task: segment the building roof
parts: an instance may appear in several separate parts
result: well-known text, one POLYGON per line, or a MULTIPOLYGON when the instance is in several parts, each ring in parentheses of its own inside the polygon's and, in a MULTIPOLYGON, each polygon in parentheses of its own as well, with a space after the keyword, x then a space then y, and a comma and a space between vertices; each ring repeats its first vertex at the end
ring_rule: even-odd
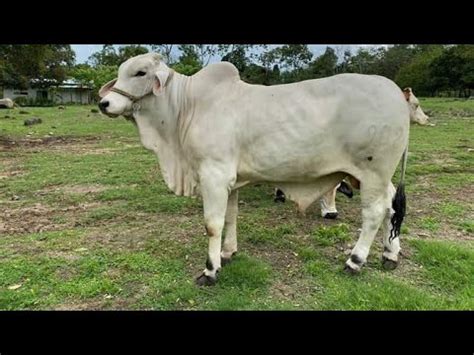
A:
MULTIPOLYGON (((58 88, 69 89, 92 89, 92 85, 86 85, 74 79, 69 79, 62 82, 61 84, 57 85, 57 82, 53 80, 48 80, 46 79, 41 81, 44 83, 44 82, 48 83, 49 82, 52 86, 56 86, 56 84, 58 88)), ((33 79, 29 82, 34 83, 36 83, 40 81, 39 79, 33 79)))
POLYGON ((77 80, 72 79, 68 79, 58 86, 60 88, 77 88, 92 89, 92 87, 88 85, 83 85, 85 84, 75 81, 77 80))

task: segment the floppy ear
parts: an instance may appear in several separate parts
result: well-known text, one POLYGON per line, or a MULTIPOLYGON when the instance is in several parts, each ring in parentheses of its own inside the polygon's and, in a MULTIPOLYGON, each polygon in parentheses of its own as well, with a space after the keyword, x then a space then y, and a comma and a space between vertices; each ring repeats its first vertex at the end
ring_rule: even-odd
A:
POLYGON ((153 94, 157 96, 163 93, 164 88, 164 84, 165 85, 169 75, 169 71, 167 70, 159 70, 155 72, 155 81, 153 87, 153 94))
POLYGON ((110 81, 104 85, 102 87, 99 91, 99 93, 98 93, 101 98, 105 97, 109 92, 110 90, 115 84, 117 80, 118 79, 115 79, 110 81))

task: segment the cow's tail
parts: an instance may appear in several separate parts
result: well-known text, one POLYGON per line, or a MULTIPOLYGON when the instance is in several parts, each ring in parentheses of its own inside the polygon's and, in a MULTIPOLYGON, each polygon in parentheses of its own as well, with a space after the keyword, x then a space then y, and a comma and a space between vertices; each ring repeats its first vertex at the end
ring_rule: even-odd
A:
POLYGON ((401 227, 403 220, 405 216, 406 208, 406 199, 404 182, 407 163, 408 153, 408 144, 404 152, 402 157, 401 176, 400 181, 395 194, 392 201, 392 209, 395 211, 391 218, 391 230, 389 240, 390 242, 396 238, 400 235, 401 227))

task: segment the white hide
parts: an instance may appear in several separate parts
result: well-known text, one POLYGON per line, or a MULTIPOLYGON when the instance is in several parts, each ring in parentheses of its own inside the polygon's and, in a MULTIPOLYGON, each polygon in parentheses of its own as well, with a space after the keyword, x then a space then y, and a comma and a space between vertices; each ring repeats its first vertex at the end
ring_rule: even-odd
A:
MULTIPOLYGON (((130 59, 121 66, 116 86, 136 96, 143 95, 148 89, 151 93, 141 100, 139 109, 134 114, 142 142, 146 148, 153 150, 158 156, 163 176, 168 187, 178 195, 191 195, 196 193, 200 178, 200 168, 205 164, 224 176, 229 191, 249 183, 264 182, 275 183, 304 211, 309 205, 335 186, 348 174, 360 180, 374 176, 389 182, 408 142, 409 112, 402 92, 393 82, 383 77, 354 74, 340 74, 332 77, 274 86, 251 85, 240 80, 238 71, 232 64, 224 62, 209 65, 191 77, 175 73, 161 94, 154 96, 151 89, 157 72, 171 70, 154 55, 147 54, 130 59), (133 73, 139 68, 147 71, 147 78, 139 85, 133 73)), ((130 114, 132 107, 128 99, 114 92, 104 93, 104 99, 110 101, 110 114, 130 114)))

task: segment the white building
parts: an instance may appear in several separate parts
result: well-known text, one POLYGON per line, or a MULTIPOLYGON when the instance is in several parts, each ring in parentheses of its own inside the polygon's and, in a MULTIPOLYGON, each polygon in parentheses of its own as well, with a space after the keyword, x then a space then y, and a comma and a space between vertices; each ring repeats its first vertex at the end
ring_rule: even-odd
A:
POLYGON ((9 98, 14 100, 20 97, 24 97, 28 99, 38 99, 51 100, 58 104, 76 103, 79 104, 91 104, 93 101, 92 90, 91 86, 83 85, 73 80, 67 80, 60 85, 48 88, 29 88, 25 90, 21 90, 12 88, 3 88, 3 98, 9 98))

